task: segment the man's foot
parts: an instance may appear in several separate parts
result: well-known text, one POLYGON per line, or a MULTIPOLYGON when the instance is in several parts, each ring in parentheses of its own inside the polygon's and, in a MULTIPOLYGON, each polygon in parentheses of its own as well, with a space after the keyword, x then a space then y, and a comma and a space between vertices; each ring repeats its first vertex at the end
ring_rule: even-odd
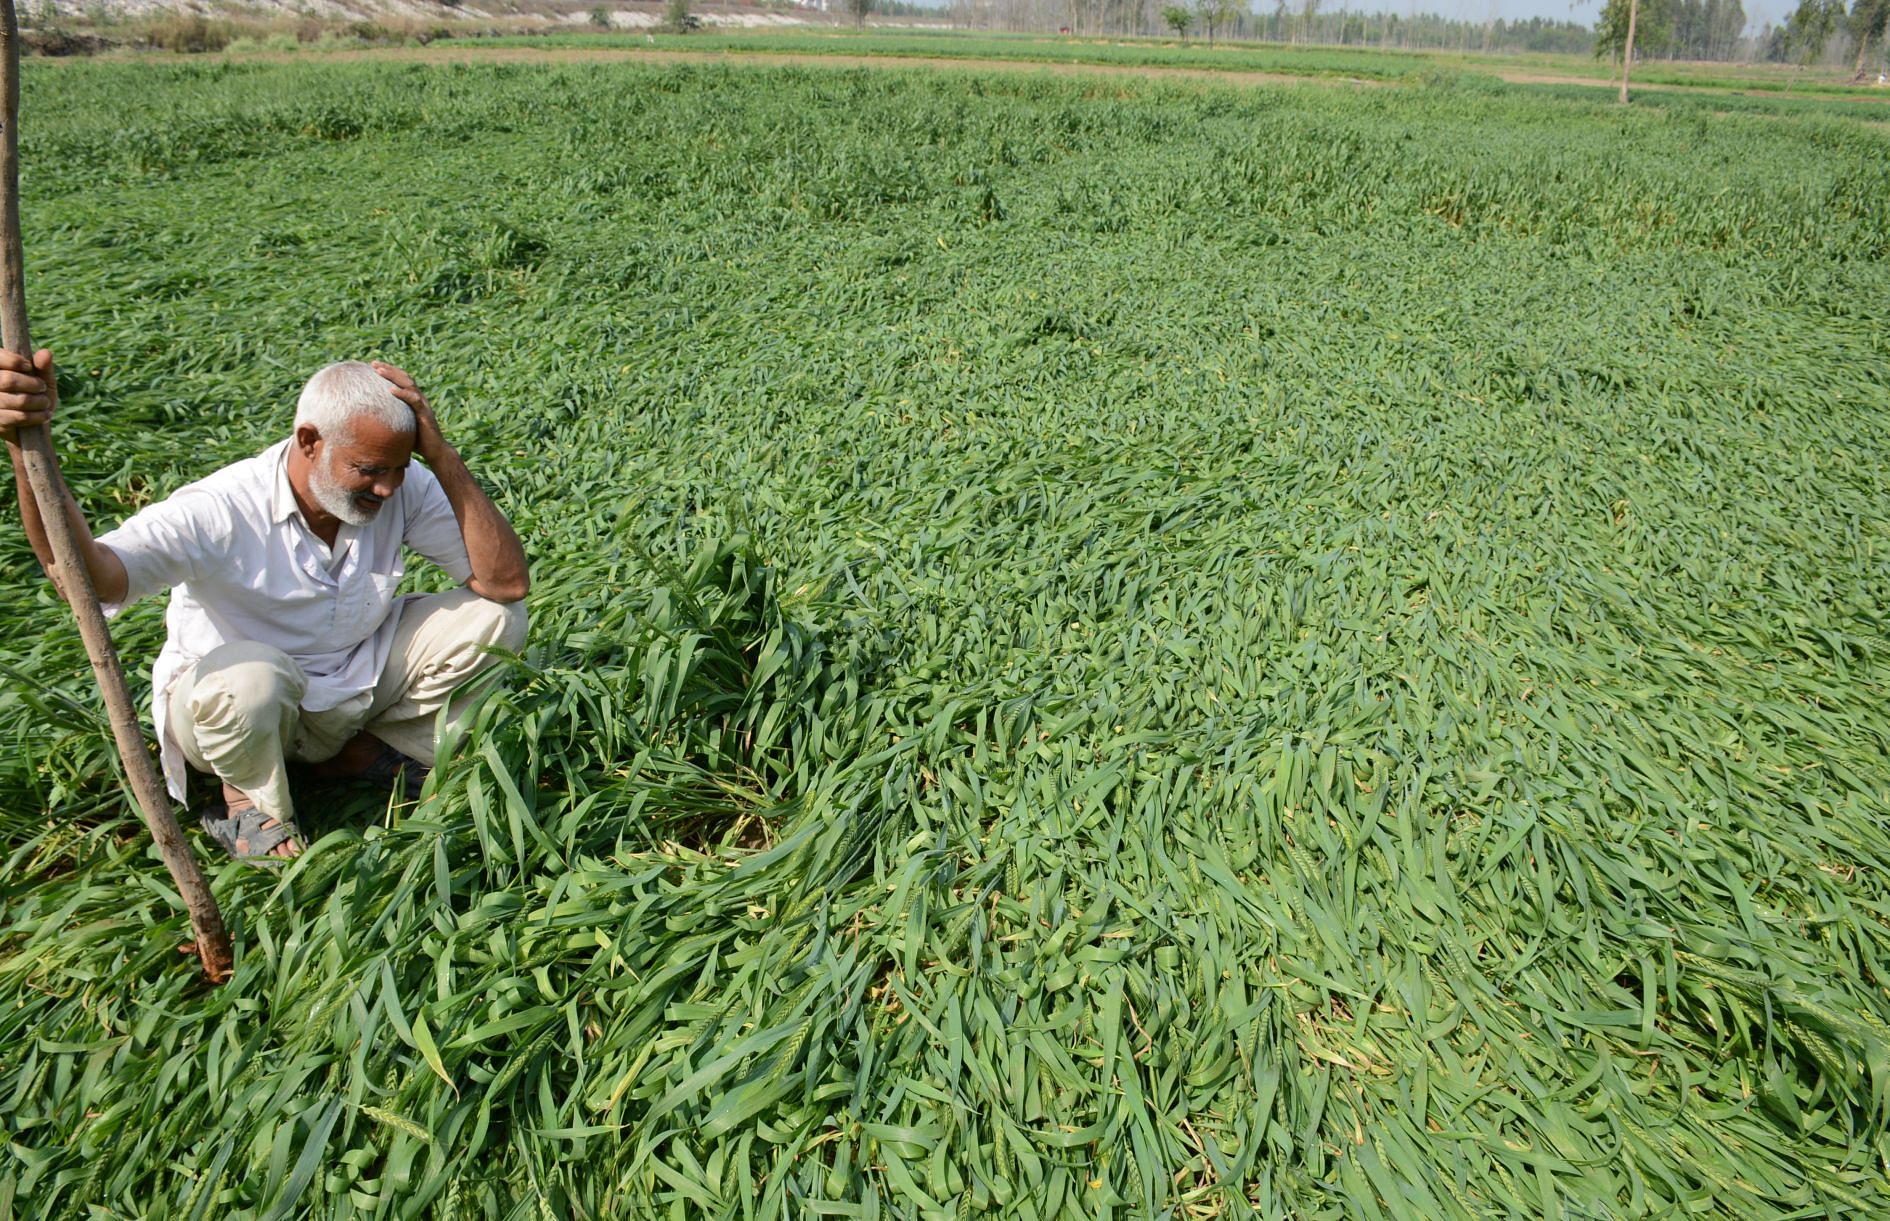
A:
POLYGON ((309 776, 323 781, 362 780, 391 793, 403 785, 407 797, 417 796, 422 785, 430 772, 430 768, 382 741, 367 731, 361 731, 348 741, 334 757, 308 766, 309 776))
POLYGON ((199 817, 200 826, 236 859, 270 857, 287 860, 299 855, 303 847, 301 834, 292 821, 286 822, 258 810, 252 800, 240 791, 225 784, 223 805, 207 808, 199 817))
POLYGON ((386 746, 373 762, 359 773, 359 778, 391 793, 400 788, 408 798, 416 797, 430 772, 430 768, 391 746, 386 746))

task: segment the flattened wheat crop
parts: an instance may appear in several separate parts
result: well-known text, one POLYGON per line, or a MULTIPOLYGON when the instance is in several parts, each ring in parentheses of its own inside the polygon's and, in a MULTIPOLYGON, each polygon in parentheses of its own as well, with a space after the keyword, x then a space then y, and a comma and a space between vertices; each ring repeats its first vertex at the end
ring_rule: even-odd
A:
MULTIPOLYGON (((0 653, 0 1216, 736 1216, 1853 1217, 1890 1208, 1890 855, 1884 490, 1890 442, 1890 159, 1877 126, 1831 118, 1636 109, 1432 85, 1235 92, 1141 81, 740 68, 33 65, 22 123, 35 333, 63 356, 60 440, 69 478, 101 522, 276 437, 309 369, 368 352, 412 368, 534 554, 533 637, 417 800, 389 807, 346 789, 307 803, 318 843, 288 870, 213 866, 239 959, 230 984, 204 991, 175 951, 187 927, 122 790, 76 640, 13 527, 0 542, 8 632, 0 653)), ((132 669, 145 672, 163 631, 155 604, 117 624, 132 669)))

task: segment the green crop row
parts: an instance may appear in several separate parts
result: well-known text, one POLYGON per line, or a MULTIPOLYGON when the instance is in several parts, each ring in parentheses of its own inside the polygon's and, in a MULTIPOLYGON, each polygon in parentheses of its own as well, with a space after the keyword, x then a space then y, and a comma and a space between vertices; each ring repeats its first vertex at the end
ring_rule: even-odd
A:
MULTIPOLYGON (((213 882, 238 939, 236 978, 208 992, 175 952, 187 928, 118 783, 80 649, 15 530, 0 540, 9 639, 0 649, 0 1216, 1148 1216, 1857 1216, 1890 1204, 1890 960, 1884 472, 1890 465, 1890 177, 1880 128, 1839 119, 1616 107, 1550 95, 1439 88, 1225 90, 1143 80, 675 65, 301 64, 33 66, 22 118, 34 334, 64 359, 58 440, 77 493, 101 523, 281 434, 300 380, 328 358, 380 355, 413 370, 534 555, 533 638, 416 803, 345 790, 303 795, 314 848, 283 872, 215 862, 213 882)), ((145 671, 163 633, 158 605, 116 621, 131 670, 145 671)))
MULTIPOLYGON (((677 35, 593 31, 503 36, 479 45, 539 48, 775 55, 824 55, 1016 61, 1049 64, 1194 69, 1385 80, 1465 74, 1490 79, 1503 73, 1541 73, 1608 84, 1619 80, 1619 64, 1584 55, 1484 53, 1277 43, 1254 40, 1192 41, 1144 37, 1080 37, 945 30, 846 29, 798 30, 763 29, 677 35)), ((1882 101, 1877 90, 1849 82, 1850 73, 1770 64, 1653 62, 1636 66, 1635 82, 1709 89, 1823 95, 1882 101)))
POLYGON ((1420 53, 1358 48, 1299 46, 1248 41, 1211 43, 1135 38, 1077 38, 961 31, 834 31, 747 31, 669 35, 594 32, 522 35, 493 39, 481 45, 552 48, 687 51, 698 53, 828 55, 939 59, 1008 60, 1037 63, 1179 68, 1391 79, 1438 69, 1439 57, 1420 53))

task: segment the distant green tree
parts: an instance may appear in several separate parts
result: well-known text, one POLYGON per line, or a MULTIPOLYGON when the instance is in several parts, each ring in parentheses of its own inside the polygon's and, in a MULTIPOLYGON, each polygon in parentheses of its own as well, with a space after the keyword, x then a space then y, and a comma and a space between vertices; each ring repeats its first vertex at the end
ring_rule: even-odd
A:
POLYGON ((1161 14, 1163 22, 1171 28, 1176 35, 1184 39, 1194 19, 1194 14, 1187 8, 1177 4, 1172 4, 1163 8, 1161 14))
POLYGON ((1634 17, 1633 50, 1643 60, 1665 49, 1673 39, 1677 10, 1681 6, 1674 0, 1605 0, 1596 27, 1595 57, 1620 60, 1625 53, 1629 18, 1634 17))
POLYGON ((1800 0, 1798 6, 1787 19, 1784 42, 1788 57, 1794 62, 1808 66, 1821 59, 1831 39, 1845 25, 1846 15, 1843 0, 1800 0))
POLYGON ((1629 80, 1635 55, 1664 47, 1672 34, 1674 0, 1606 0, 1596 28, 1595 54, 1597 58, 1611 55, 1618 56, 1623 67, 1618 100, 1624 105, 1629 102, 1629 80))
POLYGON ((1212 43, 1217 31, 1225 32, 1236 23, 1245 7, 1239 0, 1196 0, 1196 13, 1206 33, 1208 40, 1212 43))
POLYGON ((1855 0, 1850 14, 1849 30, 1857 45, 1857 53, 1853 71, 1853 81, 1860 81, 1866 78, 1869 70, 1867 63, 1873 39, 1881 53, 1890 29, 1890 0, 1855 0))
POLYGON ((663 20, 660 28, 666 32, 675 33, 687 33, 700 28, 700 20, 691 13, 690 0, 667 0, 663 20))
POLYGON ((597 5, 589 10, 588 18, 591 25, 600 28, 609 28, 611 24, 611 17, 610 10, 602 5, 597 5))
POLYGON ((1637 51, 1644 59, 1658 54, 1677 59, 1726 61, 1737 57, 1741 50, 1747 17, 1741 0, 1667 0, 1661 15, 1663 19, 1652 31, 1649 39, 1649 8, 1644 1, 1641 10, 1641 32, 1636 37, 1637 51))
POLYGON ((1788 59, 1788 49, 1785 42, 1785 26, 1775 26, 1769 22, 1765 22, 1755 40, 1758 58, 1767 63, 1785 63, 1788 59))
POLYGON ((1722 60, 1734 59, 1748 19, 1741 0, 1717 0, 1717 4, 1709 7, 1707 30, 1709 51, 1707 57, 1722 60))
POLYGON ((862 26, 866 17, 874 10, 876 0, 846 0, 847 11, 853 16, 856 26, 862 26))

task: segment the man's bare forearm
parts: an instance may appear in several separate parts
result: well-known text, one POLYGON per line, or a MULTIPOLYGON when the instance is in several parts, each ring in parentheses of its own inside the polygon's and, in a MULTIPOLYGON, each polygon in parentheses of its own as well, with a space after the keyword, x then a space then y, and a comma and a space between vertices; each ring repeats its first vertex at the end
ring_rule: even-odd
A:
POLYGON ((8 447, 24 532, 41 566, 50 573, 52 566, 49 544, 38 509, 37 499, 31 488, 26 469, 22 447, 10 440, 8 447))
POLYGON ((456 451, 448 444, 429 465, 455 513, 473 570, 468 586, 481 596, 496 602, 515 602, 524 599, 529 589, 528 566, 523 547, 513 527, 471 475, 456 451))
MULTIPOLYGON (((82 511, 61 477, 59 483, 67 517, 98 596, 102 602, 115 603, 123 601, 128 589, 127 575, 122 564, 110 550, 96 543, 82 511)), ((36 557, 62 598, 70 597, 55 576, 54 556, 44 521, 27 474, 23 450, 16 441, 9 441, 8 446, 24 530, 36 557)), ((54 471, 59 469, 54 456, 54 471)))

